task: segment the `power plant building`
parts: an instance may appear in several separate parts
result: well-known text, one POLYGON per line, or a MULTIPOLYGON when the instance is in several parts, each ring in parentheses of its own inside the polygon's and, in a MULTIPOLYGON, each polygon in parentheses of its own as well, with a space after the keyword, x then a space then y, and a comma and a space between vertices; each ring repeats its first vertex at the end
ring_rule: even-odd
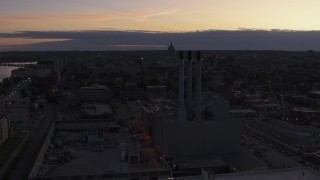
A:
MULTIPOLYGON (((228 112, 229 108, 228 102, 221 97, 217 96, 212 93, 207 93, 201 94, 201 64, 200 53, 197 54, 196 73, 196 83, 195 101, 191 101, 188 98, 188 105, 186 106, 184 102, 184 62, 183 54, 180 54, 179 87, 178 103, 168 100, 161 100, 155 101, 151 104, 147 104, 142 107, 144 110, 145 115, 142 117, 146 117, 149 122, 153 141, 155 145, 165 157, 172 157, 176 158, 180 157, 220 155, 233 152, 240 150, 241 142, 241 121, 229 118, 228 112), (186 107, 188 107, 189 111, 185 111, 186 107)), ((188 77, 188 81, 187 84, 192 87, 189 83, 192 83, 192 78, 188 77)), ((192 60, 191 53, 190 51, 189 54, 188 60, 192 60)), ((191 70, 188 70, 188 76, 192 76, 191 70)), ((188 92, 188 97, 191 97, 192 92, 188 92)), ((192 66, 189 62, 188 68, 192 68, 192 66)), ((188 88, 188 91, 192 90, 192 88, 188 88)))

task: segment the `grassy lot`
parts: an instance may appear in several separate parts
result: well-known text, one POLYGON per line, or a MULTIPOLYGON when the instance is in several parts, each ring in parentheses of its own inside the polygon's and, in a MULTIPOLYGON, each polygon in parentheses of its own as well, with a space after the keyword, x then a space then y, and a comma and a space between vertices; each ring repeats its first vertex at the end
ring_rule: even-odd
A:
POLYGON ((1 146, 0 147, 0 168, 10 156, 11 154, 19 144, 22 140, 22 138, 10 138, 1 146))

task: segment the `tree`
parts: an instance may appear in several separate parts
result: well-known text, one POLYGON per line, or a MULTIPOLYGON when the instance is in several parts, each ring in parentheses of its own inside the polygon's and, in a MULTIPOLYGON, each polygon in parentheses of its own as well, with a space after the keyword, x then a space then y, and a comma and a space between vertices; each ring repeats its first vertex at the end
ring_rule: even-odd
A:
POLYGON ((12 81, 15 83, 19 82, 20 80, 21 82, 21 78, 19 77, 12 77, 12 81))
POLYGON ((58 98, 56 94, 57 93, 50 92, 45 95, 46 100, 50 103, 55 104, 58 102, 58 98))
POLYGON ((7 92, 6 88, 5 88, 1 82, 0 83, 0 96, 3 95, 5 95, 7 92))
POLYGON ((113 116, 113 114, 111 113, 105 113, 102 115, 106 118, 114 117, 113 116))
POLYGON ((38 98, 37 96, 34 96, 30 97, 30 102, 34 102, 39 99, 38 98))
POLYGON ((21 97, 28 97, 28 94, 27 94, 25 89, 21 89, 20 91, 21 97))
POLYGON ((2 81, 4 87, 9 87, 13 84, 12 83, 9 79, 10 78, 4 78, 2 81))
POLYGON ((32 113, 36 111, 36 108, 35 104, 29 104, 28 107, 29 112, 32 113))

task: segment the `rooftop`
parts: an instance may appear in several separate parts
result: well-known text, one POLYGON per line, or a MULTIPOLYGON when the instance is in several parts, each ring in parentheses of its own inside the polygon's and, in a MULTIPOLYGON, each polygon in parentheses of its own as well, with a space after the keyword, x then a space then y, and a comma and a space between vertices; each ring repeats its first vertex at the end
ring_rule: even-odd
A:
POLYGON ((230 174, 220 175, 216 175, 216 180, 272 180, 319 180, 320 178, 320 177, 319 173, 311 169, 307 168, 294 168, 290 169, 287 169, 271 170, 252 172, 242 173, 230 174))
MULTIPOLYGON (((276 170, 269 170, 250 172, 239 173, 225 174, 216 174, 218 175, 211 174, 213 175, 215 180, 319 180, 320 178, 319 172, 315 171, 314 170, 309 168, 302 167, 300 168, 280 169, 276 170)), ((202 176, 191 176, 189 177, 178 177, 174 179, 176 180, 197 180, 206 179, 202 176)), ((210 171, 208 174, 211 175, 210 171)))
POLYGON ((158 161, 156 151, 148 144, 141 144, 141 156, 143 160, 140 164, 131 164, 127 161, 122 159, 122 150, 138 149, 134 146, 135 144, 131 138, 131 134, 125 131, 125 127, 121 127, 119 133, 108 133, 104 132, 103 142, 91 143, 92 144, 83 142, 85 132, 71 132, 65 131, 62 133, 58 131, 57 135, 62 136, 57 139, 63 143, 62 148, 51 147, 48 151, 49 156, 46 162, 43 162, 42 169, 40 174, 47 171, 49 176, 64 176, 87 175, 118 173, 124 173, 166 171, 166 167, 158 161), (72 152, 72 158, 61 163, 62 160, 48 161, 48 159, 65 159, 64 152, 72 152))
POLYGON ((109 104, 101 103, 86 103, 82 105, 82 111, 87 113, 89 115, 104 115, 105 113, 112 114, 112 112, 111 108, 109 104))
POLYGON ((210 157, 205 156, 201 157, 191 157, 175 158, 175 161, 179 168, 184 169, 202 168, 205 167, 220 167, 227 166, 226 162, 218 156, 216 157, 210 157))
POLYGON ((109 88, 106 86, 97 84, 93 84, 95 85, 85 87, 81 87, 80 90, 81 91, 90 91, 95 90, 93 91, 101 90, 105 90, 109 91, 109 88))

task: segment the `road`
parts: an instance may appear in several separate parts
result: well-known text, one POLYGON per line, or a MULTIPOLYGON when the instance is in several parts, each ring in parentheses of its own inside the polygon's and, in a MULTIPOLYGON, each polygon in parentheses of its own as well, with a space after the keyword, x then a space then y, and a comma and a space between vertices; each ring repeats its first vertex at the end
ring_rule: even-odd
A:
POLYGON ((304 165, 309 166, 313 168, 319 168, 318 165, 317 165, 305 157, 309 153, 306 153, 300 150, 285 143, 265 133, 260 131, 257 129, 252 128, 248 126, 244 125, 245 129, 257 135, 258 136, 262 137, 270 143, 275 144, 282 150, 280 151, 286 152, 290 154, 294 160, 298 161, 298 163, 299 165, 301 161, 304 165))
POLYGON ((47 116, 44 120, 39 123, 35 130, 33 135, 30 139, 30 141, 25 150, 22 156, 17 163, 14 169, 11 170, 11 177, 8 179, 17 180, 24 179, 27 177, 30 170, 33 164, 34 160, 35 160, 49 130, 52 124, 56 118, 57 113, 55 107, 51 105, 48 105, 47 116))
POLYGON ((265 149, 259 152, 259 149, 255 154, 268 164, 270 166, 273 168, 288 168, 301 167, 302 165, 297 162, 296 163, 296 159, 293 154, 288 152, 273 144, 267 141, 269 139, 260 138, 262 137, 257 136, 254 134, 245 130, 243 132, 244 141, 248 143, 247 147, 251 149, 250 151, 255 152, 254 149, 257 147, 262 147, 265 149))

